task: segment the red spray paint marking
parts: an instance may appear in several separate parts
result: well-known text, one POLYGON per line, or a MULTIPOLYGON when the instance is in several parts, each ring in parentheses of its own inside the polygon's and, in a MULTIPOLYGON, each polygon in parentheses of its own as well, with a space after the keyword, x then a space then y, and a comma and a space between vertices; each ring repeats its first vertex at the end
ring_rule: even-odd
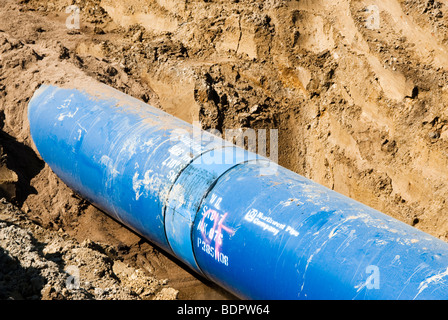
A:
POLYGON ((208 237, 205 228, 201 228, 201 232, 203 240, 208 244, 210 244, 214 238, 215 240, 215 256, 219 255, 220 249, 222 245, 222 229, 231 235, 235 234, 235 230, 224 225, 223 223, 228 214, 229 213, 225 213, 218 221, 219 214, 216 210, 210 209, 205 212, 201 221, 201 223, 204 227, 205 218, 210 214, 210 217, 213 217, 214 222, 213 227, 209 230, 209 235, 208 237))

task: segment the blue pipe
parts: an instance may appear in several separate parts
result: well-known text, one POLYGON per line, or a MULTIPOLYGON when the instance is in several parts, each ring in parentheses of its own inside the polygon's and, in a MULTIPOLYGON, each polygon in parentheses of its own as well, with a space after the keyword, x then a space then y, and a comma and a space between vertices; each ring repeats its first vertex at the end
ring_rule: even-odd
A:
POLYGON ((243 299, 448 299, 448 244, 440 240, 273 163, 268 159, 240 148, 114 89, 101 84, 74 88, 43 85, 35 93, 29 104, 28 114, 31 136, 40 155, 66 184, 99 208, 180 260, 198 273, 213 281, 243 299))

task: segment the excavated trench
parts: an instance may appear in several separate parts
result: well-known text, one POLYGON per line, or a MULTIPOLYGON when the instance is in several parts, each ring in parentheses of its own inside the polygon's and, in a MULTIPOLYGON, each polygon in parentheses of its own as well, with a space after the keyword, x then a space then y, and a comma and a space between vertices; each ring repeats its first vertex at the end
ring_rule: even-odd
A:
POLYGON ((26 115, 27 102, 41 83, 64 84, 93 78, 189 122, 200 121, 203 129, 225 130, 241 128, 279 129, 278 160, 280 164, 319 183, 446 241, 448 236, 447 196, 448 192, 448 114, 445 104, 448 99, 448 4, 444 1, 348 1, 229 1, 141 0, 124 1, 0 0, 0 141, 3 156, 0 162, 0 190, 5 200, 0 229, 3 233, 0 259, 12 267, 7 276, 0 277, 0 286, 11 289, 11 279, 29 270, 36 285, 18 290, 5 289, 7 298, 134 298, 139 299, 170 298, 200 299, 235 298, 195 275, 160 251, 77 196, 57 178, 40 158, 31 141, 26 115), (65 268, 72 265, 79 267, 83 293, 67 290, 65 268), (13 229, 23 236, 25 250, 12 249, 8 234, 13 229), (66 8, 74 4, 80 9, 80 28, 67 28, 74 22, 66 8), (50 267, 40 268, 26 262, 26 256, 35 254, 50 267), (94 258, 76 259, 73 247, 88 249, 94 258), (72 241, 70 245, 63 244, 50 255, 43 252, 56 241, 72 241), (114 283, 100 280, 109 274, 114 283), (101 264, 94 259, 108 260, 101 264))

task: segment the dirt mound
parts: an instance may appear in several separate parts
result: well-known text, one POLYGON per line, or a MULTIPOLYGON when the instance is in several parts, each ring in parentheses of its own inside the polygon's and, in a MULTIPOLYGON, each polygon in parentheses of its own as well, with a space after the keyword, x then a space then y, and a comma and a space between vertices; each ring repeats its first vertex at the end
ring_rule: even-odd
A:
POLYGON ((100 81, 162 109, 189 122, 200 121, 204 129, 224 130, 234 128, 279 129, 279 164, 444 240, 448 238, 447 196, 448 192, 448 113, 445 105, 448 100, 448 3, 444 1, 409 0, 403 1, 328 1, 225 1, 147 0, 113 1, 106 0, 52 1, 30 0, 24 1, 0 0, 0 109, 1 141, 5 155, 0 169, 1 192, 22 209, 30 219, 47 230, 60 230, 82 242, 87 239, 110 245, 124 262, 159 278, 169 278, 169 285, 178 290, 180 298, 234 298, 188 272, 155 248, 78 197, 57 178, 38 156, 29 136, 26 114, 27 103, 38 86, 43 83, 64 83, 70 81, 100 81), (80 29, 67 29, 67 7, 73 3, 80 9, 80 29))
POLYGON ((56 232, 49 231, 35 224, 22 212, 17 208, 1 198, 0 203, 0 262, 2 266, 2 271, 0 275, 0 299, 118 299, 122 300, 149 299, 177 299, 178 291, 166 285, 167 280, 160 280, 149 276, 142 270, 133 268, 121 261, 113 247, 88 240, 79 243, 74 239, 60 231, 56 232))

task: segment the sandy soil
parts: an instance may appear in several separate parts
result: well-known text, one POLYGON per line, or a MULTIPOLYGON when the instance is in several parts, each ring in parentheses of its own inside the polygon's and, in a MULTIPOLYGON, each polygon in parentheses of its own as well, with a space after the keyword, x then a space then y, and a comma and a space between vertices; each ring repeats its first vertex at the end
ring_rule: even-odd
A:
POLYGON ((3 156, 0 162, 0 187, 6 207, 15 204, 0 216, 0 262, 12 264, 11 274, 29 273, 36 279, 34 287, 12 291, 14 276, 0 277, 0 288, 8 288, 6 296, 14 298, 126 298, 235 299, 231 295, 191 273, 179 263, 78 197, 53 174, 34 149, 28 130, 25 108, 35 89, 42 83, 59 83, 96 79, 190 122, 200 121, 204 129, 250 128, 279 129, 279 164, 444 240, 448 241, 448 109, 444 106, 448 100, 448 2, 429 0, 339 0, 265 1, 133 0, 127 1, 97 0, 74 1, 80 9, 80 29, 68 29, 66 9, 72 1, 56 0, 0 0, 0 141, 3 156), (74 265, 74 252, 86 261, 80 277, 91 284, 75 292, 63 289, 64 265, 74 265), (24 251, 9 242, 11 232, 23 235, 24 251), (121 275, 138 271, 142 282, 130 283, 121 275), (36 255, 40 267, 27 262, 26 255, 36 255), (95 276, 95 265, 105 266, 99 273, 107 276, 95 276), (101 292, 106 286, 117 289, 114 294, 101 292), (60 288, 50 293, 48 287, 60 288))

